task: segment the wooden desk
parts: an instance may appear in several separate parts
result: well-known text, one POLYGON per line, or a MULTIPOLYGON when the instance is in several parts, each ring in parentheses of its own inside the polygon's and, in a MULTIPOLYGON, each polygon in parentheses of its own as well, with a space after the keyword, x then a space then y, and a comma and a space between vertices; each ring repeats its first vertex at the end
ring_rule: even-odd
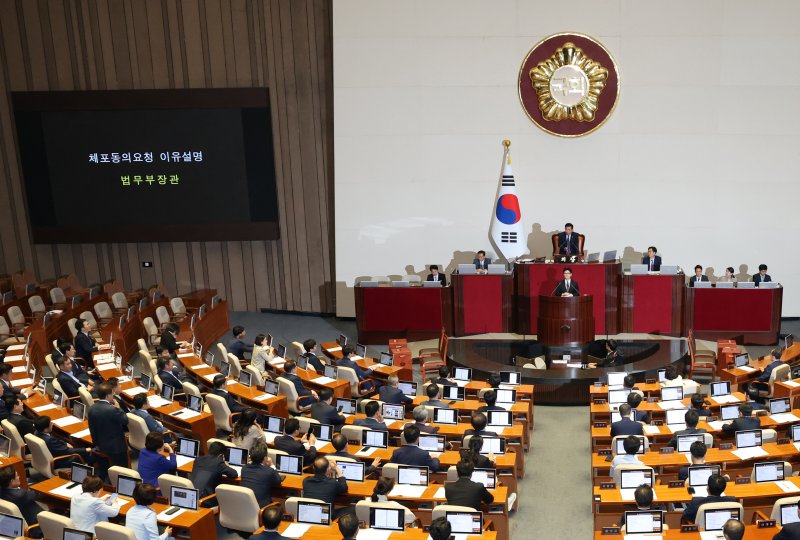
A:
MULTIPOLYGON (((755 525, 746 525, 744 538, 748 540, 771 540, 776 533, 781 529, 779 528, 760 528, 755 525)), ((680 528, 676 529, 670 529, 664 532, 663 540, 699 540, 701 536, 700 532, 686 533, 681 533, 680 528)), ((605 535, 600 531, 594 531, 594 540, 622 540, 626 537, 622 534, 616 535, 605 535)))
MULTIPOLYGON (((213 540, 217 538, 214 514, 212 510, 205 508, 201 508, 196 511, 187 511, 182 513, 168 522, 159 521, 160 525, 170 526, 177 530, 187 530, 191 539, 208 540, 213 540)), ((53 490, 70 482, 66 480, 54 477, 35 484, 31 489, 37 492, 42 498, 58 507, 69 508, 70 499, 50 492, 53 490)), ((131 501, 120 509, 119 516, 125 516, 134 504, 131 499, 120 497, 120 499, 131 501)), ((167 509, 170 505, 156 503, 151 506, 159 514, 167 509)), ((109 493, 103 489, 101 495, 109 493)), ((124 525, 124 519, 120 520, 124 525)))
MULTIPOLYGON (((311 526, 303 535, 303 540, 329 540, 342 536, 338 528, 338 524, 334 523, 327 527, 323 526, 311 526)), ((388 540, 426 540, 430 537, 427 532, 420 528, 408 528, 402 532, 394 532, 389 535, 388 540)), ((485 531, 480 535, 472 535, 466 536, 467 540, 479 539, 484 540, 496 540, 499 534, 495 531, 485 531)), ((289 522, 282 522, 278 529, 282 533, 292 524, 289 522)))

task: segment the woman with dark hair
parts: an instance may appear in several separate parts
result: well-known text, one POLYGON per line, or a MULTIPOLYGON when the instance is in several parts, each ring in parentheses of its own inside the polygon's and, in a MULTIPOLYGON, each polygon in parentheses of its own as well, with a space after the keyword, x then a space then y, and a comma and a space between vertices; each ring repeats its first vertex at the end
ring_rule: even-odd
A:
POLYGON ((734 274, 734 270, 733 267, 727 267, 725 271, 725 275, 719 278, 717 282, 733 282, 733 283, 737 282, 737 278, 734 274))
POLYGON ((172 536, 172 528, 168 526, 162 534, 158 534, 157 514, 151 507, 156 498, 156 488, 149 484, 139 483, 134 490, 133 497, 136 504, 127 513, 125 522, 125 526, 132 530, 138 540, 166 540, 172 536))
POLYGON ((461 460, 469 461, 473 463, 475 468, 494 468, 495 466, 494 460, 480 453, 483 443, 483 439, 480 435, 475 435, 470 437, 468 444, 466 448, 461 448, 460 452, 461 460))
POLYGON ((258 416, 257 412, 251 408, 247 408, 241 413, 233 427, 233 437, 232 441, 235 446, 250 450, 255 442, 261 441, 265 442, 265 436, 261 427, 257 424, 256 420, 258 416))
POLYGON ((162 433, 153 431, 147 434, 145 441, 145 446, 140 452, 138 464, 138 471, 142 478, 142 482, 158 486, 158 477, 162 474, 170 474, 175 472, 177 467, 177 459, 170 446, 164 442, 164 438, 162 433))
POLYGON ((374 488, 373 493, 369 500, 372 502, 381 503, 388 507, 401 508, 405 511, 404 516, 404 521, 407 525, 412 523, 417 519, 411 510, 397 502, 388 500, 388 496, 395 484, 393 479, 385 477, 380 477, 377 481, 374 488))

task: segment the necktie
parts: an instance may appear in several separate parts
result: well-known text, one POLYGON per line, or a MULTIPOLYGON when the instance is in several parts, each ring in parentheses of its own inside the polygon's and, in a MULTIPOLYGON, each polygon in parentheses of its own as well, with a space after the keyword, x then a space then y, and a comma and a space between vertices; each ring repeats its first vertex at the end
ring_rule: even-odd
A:
POLYGON ((650 261, 650 265, 649 270, 653 271, 653 260, 651 257, 650 261))
POLYGON ((566 283, 566 287, 568 293, 570 289, 570 280, 567 280, 566 283))
POLYGON ((570 236, 571 235, 567 235, 567 254, 571 254, 570 236))

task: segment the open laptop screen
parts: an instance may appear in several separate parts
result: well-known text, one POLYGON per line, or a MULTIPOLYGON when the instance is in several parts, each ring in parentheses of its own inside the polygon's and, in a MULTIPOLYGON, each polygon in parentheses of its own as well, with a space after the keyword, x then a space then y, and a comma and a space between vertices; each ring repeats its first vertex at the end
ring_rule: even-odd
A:
POLYGON ((628 374, 624 372, 613 372, 607 374, 607 382, 609 387, 623 386, 625 376, 628 374))
POLYGON ((505 403, 512 404, 516 402, 516 390, 510 389, 496 389, 496 403, 505 403))
POLYGON ((483 515, 481 511, 471 512, 456 512, 446 511, 446 518, 451 526, 451 534, 478 535, 482 534, 483 524, 483 515))
POLYGON ((625 511, 625 518, 626 535, 635 534, 660 534, 663 530, 663 511, 625 511))
POLYGON ((13 539, 23 536, 23 519, 8 514, 0 513, 0 536, 13 539))
POLYGON ((388 432, 375 430, 364 430, 362 433, 362 446, 382 448, 388 448, 388 432))
POLYGON ((720 382, 712 382, 710 386, 711 386, 711 397, 714 397, 728 395, 731 393, 731 386, 729 381, 724 381, 720 382))
POLYGON ((499 372, 501 384, 517 386, 521 384, 521 373, 514 371, 501 371, 499 372))
POLYGON ((770 462, 756 463, 754 466, 755 483, 760 483, 780 481, 784 480, 784 464, 780 461, 775 462, 770 462))
POLYGON ((732 405, 721 406, 721 419, 725 421, 729 420, 733 420, 739 416, 739 405, 734 404, 732 405))
POLYGON ((798 503, 789 503, 785 504, 780 504, 780 523, 782 526, 790 523, 794 523, 800 521, 800 516, 798 516, 798 503))
POLYGON ((197 510, 198 506, 198 495, 199 491, 196 489, 187 488, 176 486, 171 486, 170 491, 170 504, 177 507, 192 510, 197 510))
POLYGON ((329 424, 311 424, 310 429, 311 433, 318 439, 324 441, 330 441, 332 438, 334 430, 334 426, 329 424))
POLYGON ((402 420, 405 415, 405 409, 403 405, 394 405, 386 403, 382 403, 382 415, 385 419, 396 420, 402 420))
POLYGON ((392 354, 388 352, 381 352, 379 360, 379 363, 386 366, 392 366, 393 364, 393 354, 392 354))
POLYGON ((643 484, 646 484, 653 488, 653 471, 649 469, 624 469, 620 471, 620 489, 634 489, 643 484))
POLYGON ((302 475, 302 463, 303 457, 301 456, 279 454, 276 456, 277 460, 277 468, 279 472, 295 475, 302 475))
POLYGON ((737 449, 742 448, 753 447, 762 445, 762 430, 746 430, 744 431, 738 431, 735 433, 736 445, 737 449))
POLYGON ((482 454, 487 454, 491 453, 497 455, 504 455, 506 452, 506 439, 503 437, 482 436, 483 441, 481 449, 479 453, 482 454))
POLYGON ((683 400, 683 388, 680 386, 673 386, 671 387, 666 387, 662 388, 661 393, 661 400, 664 401, 683 400))
POLYGON ((496 487, 497 474, 495 469, 487 468, 475 468, 471 477, 472 481, 483 484, 488 489, 495 489, 496 487))
POLYGON ((707 510, 705 513, 705 531, 723 530, 724 524, 730 519, 740 520, 740 513, 738 509, 719 509, 715 510, 707 510))
POLYGON ((461 381, 472 381, 472 368, 456 367, 453 372, 453 379, 461 381))
POLYGON ((399 381, 398 388, 402 391, 404 395, 409 396, 417 396, 417 383, 413 382, 405 381, 399 381))
POLYGON ((404 509, 398 508, 382 508, 370 507, 370 520, 369 527, 372 529, 400 531, 404 530, 404 521, 405 513, 404 509))
POLYGON ((666 415, 666 424, 668 425, 685 424, 685 416, 687 412, 687 409, 669 409, 665 411, 666 415))
POLYGON ((445 435, 425 434, 421 434, 418 439, 418 447, 429 452, 436 452, 441 453, 445 451, 446 439, 445 435))
POLYGON ((176 454, 185 456, 193 458, 197 458, 199 454, 199 441, 194 439, 182 438, 178 437, 177 440, 177 445, 176 454))
POLYGON ((784 398, 780 398, 770 399, 769 406, 770 414, 778 414, 785 413, 791 411, 790 398, 786 397, 784 398))
POLYGON ((280 417, 271 416, 267 416, 266 431, 273 433, 280 434, 284 434, 284 425, 285 419, 280 417))
POLYGON ((248 449, 236 447, 231 447, 225 446, 225 460, 228 464, 238 466, 243 466, 247 464, 249 450, 248 449))
POLYGON ((120 495, 128 497, 132 497, 135 487, 142 481, 136 478, 123 475, 118 475, 117 480, 116 492, 120 495))
POLYGON ((365 464, 362 462, 354 462, 338 461, 337 464, 341 471, 343 476, 349 481, 362 482, 364 481, 365 464))
POLYGON ((452 425, 457 424, 457 411, 452 409, 440 408, 434 408, 433 423, 451 424, 452 425))
POLYGON ((397 482, 399 484, 404 485, 427 486, 429 481, 429 471, 427 466, 398 465, 397 482))
POLYGON ((367 349, 365 345, 358 343, 357 343, 355 347, 355 355, 364 358, 368 357, 367 356, 367 349))
POLYGON ((734 360, 735 367, 742 367, 748 365, 749 361, 749 357, 748 353, 743 353, 735 355, 734 360))
POLYGON ((336 407, 339 412, 345 414, 356 414, 356 399, 337 398, 336 403, 336 407))
POLYGON ((700 465, 698 466, 690 466, 688 469, 688 474, 689 486, 694 487, 706 487, 708 484, 708 480, 712 475, 720 473, 720 465, 700 465))
POLYGON ((512 426, 512 413, 509 411, 489 411, 485 414, 487 414, 488 426, 503 427, 508 427, 512 426))
POLYGON ((677 451, 680 453, 690 453, 691 445, 695 442, 704 442, 704 434, 689 434, 687 435, 681 435, 677 437, 677 451))
POLYGON ((627 402, 627 397, 631 390, 629 389, 619 389, 617 390, 609 390, 608 395, 608 403, 612 405, 616 404, 625 403, 627 402))
POLYGON ((301 523, 306 523, 320 525, 329 525, 331 520, 332 512, 331 504, 325 503, 303 502, 298 502, 297 509, 297 521, 301 523))
POLYGON ((203 400, 201 396, 196 396, 191 394, 187 394, 187 408, 196 412, 202 413, 203 400))
POLYGON ((447 400, 460 401, 465 401, 465 388, 457 386, 443 386, 443 399, 447 400))

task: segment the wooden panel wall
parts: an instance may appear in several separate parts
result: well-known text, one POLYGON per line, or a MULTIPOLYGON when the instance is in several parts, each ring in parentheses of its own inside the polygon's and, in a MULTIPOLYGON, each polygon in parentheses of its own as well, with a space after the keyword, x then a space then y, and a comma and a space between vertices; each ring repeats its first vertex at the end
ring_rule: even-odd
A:
POLYGON ((0 0, 0 274, 30 268, 42 280, 74 271, 86 285, 120 276, 127 288, 146 287, 160 281, 173 295, 200 288, 213 286, 223 293, 233 310, 273 309, 330 313, 335 312, 333 283, 332 20, 331 0, 0 0), (269 87, 271 99, 281 233, 279 241, 33 245, 30 239, 9 91, 36 91, 196 88, 269 87), (143 260, 155 261, 152 270, 140 267, 143 260))

